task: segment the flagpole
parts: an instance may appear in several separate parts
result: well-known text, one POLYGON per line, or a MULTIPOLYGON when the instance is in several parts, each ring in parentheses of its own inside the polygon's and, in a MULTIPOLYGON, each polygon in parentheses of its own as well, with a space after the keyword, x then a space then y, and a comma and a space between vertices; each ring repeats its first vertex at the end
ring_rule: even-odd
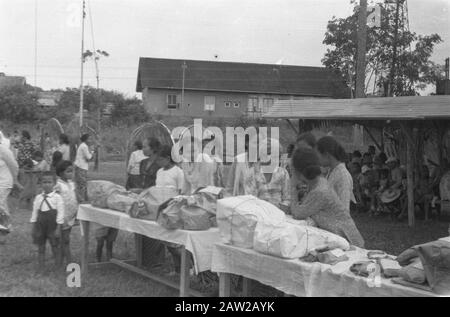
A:
POLYGON ((84 30, 85 10, 85 0, 83 0, 82 15, 82 30, 81 51, 81 72, 80 93, 80 114, 79 112, 80 118, 80 135, 81 133, 81 129, 83 125, 83 98, 83 85, 84 65, 84 30))

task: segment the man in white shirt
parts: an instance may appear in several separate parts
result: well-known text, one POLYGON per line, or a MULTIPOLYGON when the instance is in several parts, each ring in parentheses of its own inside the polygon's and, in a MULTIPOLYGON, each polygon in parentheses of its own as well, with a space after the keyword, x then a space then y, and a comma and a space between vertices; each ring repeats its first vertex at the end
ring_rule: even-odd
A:
POLYGON ((81 197, 82 202, 87 200, 87 174, 89 167, 89 162, 93 157, 93 153, 91 153, 88 146, 90 138, 89 134, 84 134, 81 138, 81 143, 78 148, 74 165, 75 165, 75 180, 77 191, 78 196, 81 197))
POLYGON ((126 185, 127 190, 134 188, 142 188, 142 179, 140 173, 140 166, 142 161, 148 158, 143 152, 143 146, 142 142, 138 140, 134 145, 136 150, 131 153, 127 169, 128 177, 126 185))
POLYGON ((10 214, 7 201, 9 195, 14 185, 19 183, 17 182, 18 170, 18 164, 9 148, 2 143, 0 143, 0 236, 9 233, 11 228, 10 221, 10 214))

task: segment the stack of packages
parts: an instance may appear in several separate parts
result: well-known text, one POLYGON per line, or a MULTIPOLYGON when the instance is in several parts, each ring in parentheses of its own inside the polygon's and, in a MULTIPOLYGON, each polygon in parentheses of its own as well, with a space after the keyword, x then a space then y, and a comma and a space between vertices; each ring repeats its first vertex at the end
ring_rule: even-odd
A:
POLYGON ((188 196, 176 196, 160 206, 157 220, 160 225, 168 229, 199 230, 206 230, 217 226, 216 217, 216 212, 217 200, 223 197, 223 188, 211 186, 208 186, 188 196))
POLYGON ((195 193, 189 196, 182 196, 174 189, 166 187, 152 187, 143 191, 139 194, 127 191, 123 187, 108 181, 96 181, 88 181, 87 188, 89 201, 93 206, 101 208, 107 208, 129 214, 133 218, 156 221, 164 227, 168 229, 201 230, 207 230, 212 227, 216 227, 216 212, 217 200, 223 197, 223 188, 215 187, 210 186, 199 190, 195 193))
POLYGON ((118 211, 126 213, 130 211, 132 206, 138 201, 138 195, 128 191, 123 187, 116 184, 108 181, 95 180, 93 181, 87 181, 87 188, 88 198, 92 206, 103 208, 107 208, 118 211))
POLYGON ((172 188, 162 187, 152 187, 147 189, 140 193, 138 197, 138 201, 133 205, 129 213, 131 217, 141 219, 154 221, 158 218, 160 207, 172 198, 178 195, 178 191, 172 188))
POLYGON ((317 250, 326 251, 337 249, 349 250, 350 246, 348 242, 343 238, 329 232, 314 227, 308 226, 306 222, 302 221, 294 221, 286 217, 285 213, 270 203, 259 199, 253 196, 238 196, 219 200, 217 204, 217 220, 222 240, 224 243, 243 248, 254 249, 258 252, 288 259, 302 258, 317 250))
POLYGON ((396 261, 395 257, 389 255, 383 251, 377 251, 368 251, 366 255, 368 260, 359 261, 354 263, 350 268, 350 271, 359 276, 365 277, 383 275, 385 278, 398 277, 401 268, 400 264, 396 261))
POLYGON ((393 279, 393 282, 404 285, 432 291, 440 295, 450 295, 450 242, 447 238, 415 246, 405 251, 398 256, 397 260, 402 267, 399 271, 399 278, 393 279))

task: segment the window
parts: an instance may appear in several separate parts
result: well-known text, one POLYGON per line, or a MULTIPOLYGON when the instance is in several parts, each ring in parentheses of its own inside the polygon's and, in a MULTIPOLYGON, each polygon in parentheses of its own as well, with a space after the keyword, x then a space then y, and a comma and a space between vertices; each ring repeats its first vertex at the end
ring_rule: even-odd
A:
POLYGON ((235 102, 233 103, 234 107, 235 108, 239 108, 240 106, 240 102, 235 102))
POLYGON ((248 112, 253 112, 257 111, 258 103, 258 98, 256 97, 249 97, 248 102, 248 112))
POLYGON ((233 102, 227 101, 225 103, 224 101, 225 108, 230 108, 232 103, 233 102))
POLYGON ((263 112, 266 113, 272 108, 274 102, 273 98, 264 98, 263 101, 263 112))
POLYGON ((172 94, 168 94, 167 97, 167 105, 169 109, 177 109, 177 95, 172 94))
POLYGON ((204 101, 204 111, 215 111, 215 96, 205 96, 204 101))

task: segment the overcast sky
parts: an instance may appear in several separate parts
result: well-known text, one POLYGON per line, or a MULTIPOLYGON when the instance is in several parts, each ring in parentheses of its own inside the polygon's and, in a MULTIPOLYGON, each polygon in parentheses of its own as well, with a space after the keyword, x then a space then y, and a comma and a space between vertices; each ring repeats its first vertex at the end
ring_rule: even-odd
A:
MULTIPOLYGON (((117 90, 135 96, 137 70, 139 57, 148 57, 270 63, 280 62, 286 65, 320 66, 326 47, 322 44, 327 22, 332 16, 345 17, 353 11, 349 0, 121 0, 87 0, 85 30, 86 49, 93 49, 90 11, 92 19, 95 48, 107 51, 111 56, 100 60, 101 88, 117 90)), ((46 89, 55 88, 78 87, 80 83, 81 17, 81 0, 37 0, 37 85, 46 89)), ((28 83, 34 85, 35 19, 35 0, 0 0, 0 71, 10 75, 26 76, 28 83)), ((439 33, 445 42, 436 47, 432 60, 441 63, 450 55, 450 0, 409 0, 410 29, 420 34, 439 33)), ((95 74, 93 61, 85 64, 85 83, 95 86, 95 74)))

